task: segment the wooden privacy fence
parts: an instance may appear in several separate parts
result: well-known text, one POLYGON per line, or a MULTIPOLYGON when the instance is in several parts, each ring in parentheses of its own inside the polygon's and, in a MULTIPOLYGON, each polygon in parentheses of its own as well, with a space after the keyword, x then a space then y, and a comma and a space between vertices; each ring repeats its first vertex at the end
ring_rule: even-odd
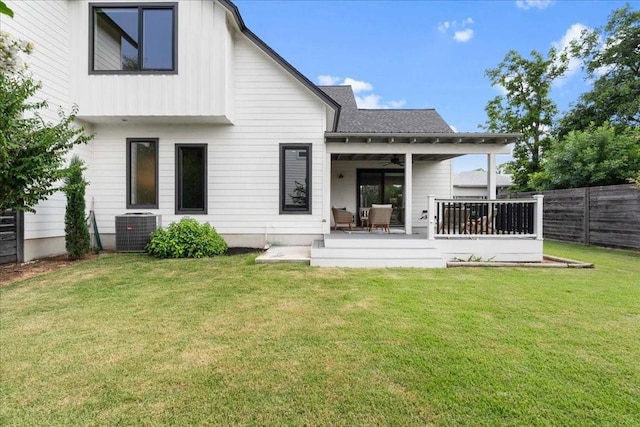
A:
POLYGON ((22 223, 22 214, 14 211, 7 211, 3 212, 0 212, 0 265, 3 264, 22 262, 22 246, 23 242, 22 223))
POLYGON ((640 190, 636 189, 631 185, 619 185, 555 190, 551 190, 540 193, 521 193, 502 196, 508 198, 518 198, 529 197, 533 194, 544 194, 544 203, 543 234, 545 238, 587 244, 635 249, 640 249, 640 190))

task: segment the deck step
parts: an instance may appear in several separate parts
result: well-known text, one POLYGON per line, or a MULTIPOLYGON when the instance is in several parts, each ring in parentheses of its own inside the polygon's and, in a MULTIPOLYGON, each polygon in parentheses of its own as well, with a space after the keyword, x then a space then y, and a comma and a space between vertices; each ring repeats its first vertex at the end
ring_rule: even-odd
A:
POLYGON ((343 239, 314 240, 311 250, 311 266, 330 267, 375 268, 400 267, 429 268, 446 268, 446 263, 438 249, 431 247, 425 239, 404 239, 404 245, 399 244, 400 239, 354 239, 352 245, 348 245, 343 239))

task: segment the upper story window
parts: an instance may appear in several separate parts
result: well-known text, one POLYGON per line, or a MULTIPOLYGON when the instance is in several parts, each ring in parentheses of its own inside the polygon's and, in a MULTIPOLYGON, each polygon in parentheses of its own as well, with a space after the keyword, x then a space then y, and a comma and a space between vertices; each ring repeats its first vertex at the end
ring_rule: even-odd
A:
POLYGON ((173 73, 177 71, 176 61, 177 31, 177 5, 173 3, 151 3, 136 5, 122 3, 105 5, 93 4, 90 9, 91 16, 90 29, 90 71, 94 73, 173 73))

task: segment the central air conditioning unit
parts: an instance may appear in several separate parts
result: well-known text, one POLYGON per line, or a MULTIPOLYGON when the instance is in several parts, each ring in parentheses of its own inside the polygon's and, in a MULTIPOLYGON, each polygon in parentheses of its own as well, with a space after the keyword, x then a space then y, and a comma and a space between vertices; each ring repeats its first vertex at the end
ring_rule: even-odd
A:
POLYGON ((116 233, 116 250, 119 252, 143 252, 146 246, 150 241, 150 234, 158 228, 160 216, 149 213, 130 213, 115 217, 116 233))

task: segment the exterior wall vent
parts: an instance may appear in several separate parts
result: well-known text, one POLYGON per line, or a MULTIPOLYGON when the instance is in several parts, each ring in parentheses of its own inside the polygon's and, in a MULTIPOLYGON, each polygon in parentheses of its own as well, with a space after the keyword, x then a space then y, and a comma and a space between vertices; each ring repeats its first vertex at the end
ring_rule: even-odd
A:
POLYGON ((160 216, 152 214, 148 213, 130 213, 115 217, 116 231, 116 250, 119 252, 143 252, 146 246, 150 241, 150 234, 158 228, 160 220, 160 216))

